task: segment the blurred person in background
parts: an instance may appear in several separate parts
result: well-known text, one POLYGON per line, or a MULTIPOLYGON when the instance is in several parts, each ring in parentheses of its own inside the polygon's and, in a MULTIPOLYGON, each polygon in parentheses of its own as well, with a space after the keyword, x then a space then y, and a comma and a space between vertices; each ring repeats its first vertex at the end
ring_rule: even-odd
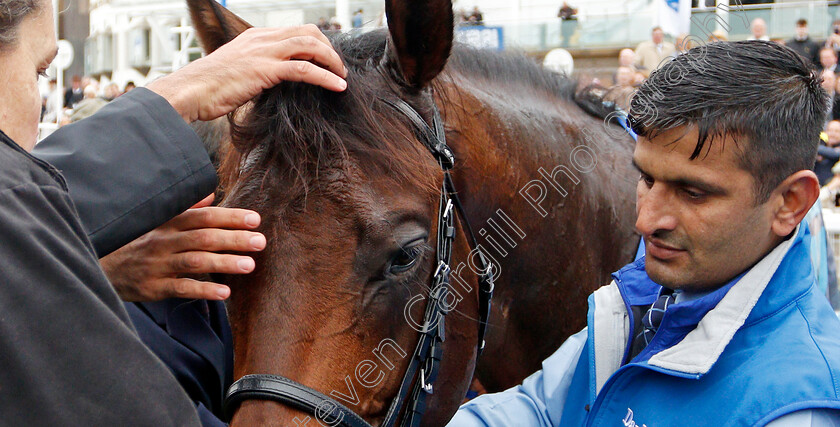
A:
POLYGON ((109 83, 105 88, 105 92, 103 95, 103 99, 110 102, 117 98, 121 93, 117 84, 115 83, 109 83))
POLYGON ((128 81, 125 86, 123 92, 123 94, 125 94, 136 88, 136 86, 134 82, 132 81, 128 81))
POLYGON ((819 50, 820 70, 823 71, 828 70, 836 74, 840 72, 840 68, 838 68, 837 54, 832 48, 828 47, 824 47, 819 50))
POLYGON ((43 97, 44 107, 41 121, 45 123, 54 123, 56 120, 56 116, 57 104, 62 94, 60 94, 57 88, 57 80, 53 78, 54 79, 50 79, 48 91, 43 97))
POLYGON ((352 18, 352 28, 361 28, 363 25, 363 9, 359 8, 354 14, 352 18))
POLYGON ((646 78, 646 77, 643 72, 637 71, 634 75, 633 86, 638 88, 640 86, 645 82, 646 78))
POLYGON ((634 64, 635 60, 635 53, 632 49, 624 48, 619 52, 618 63, 618 67, 628 67, 635 71, 636 71, 636 65, 634 64))
POLYGON ((91 84, 84 89, 84 99, 76 104, 70 117, 71 122, 75 122, 91 116, 98 111, 108 103, 108 101, 102 98, 97 96, 97 91, 95 85, 91 84))
POLYGON ((831 32, 827 40, 826 41, 825 46, 833 49, 837 54, 840 58, 840 18, 832 23, 831 32))
POLYGON ((675 39, 675 44, 676 54, 680 54, 685 52, 689 50, 694 46, 694 42, 687 33, 680 33, 675 39))
POLYGON ((818 154, 814 169, 821 186, 825 185, 831 180, 834 175, 832 171, 833 166, 840 160, 840 121, 836 120, 831 120, 824 129, 825 139, 821 139, 818 149, 818 154))
POLYGON ((770 39, 766 32, 767 30, 766 26, 766 22, 761 18, 756 18, 751 22, 750 27, 751 35, 746 40, 755 40, 770 41, 770 39))
POLYGON ((722 30, 714 30, 709 36, 707 40, 710 43, 722 41, 728 41, 728 35, 722 30))
POLYGON ((468 18, 468 22, 472 25, 480 26, 484 24, 483 18, 483 14, 477 5, 473 7, 473 10, 468 18))
POLYGON ((822 80, 821 85, 828 95, 829 103, 827 107, 826 124, 830 121, 840 119, 840 97, 836 91, 837 83, 837 75, 832 71, 826 70, 821 73, 822 80))
POLYGON ((646 77, 662 64, 663 60, 674 55, 676 51, 674 44, 664 40, 664 32, 661 27, 654 27, 651 32, 651 40, 645 41, 640 43, 635 50, 635 64, 638 68, 646 77))
POLYGON ((605 100, 614 102, 618 107, 627 112, 630 104, 630 99, 635 90, 634 81, 636 73, 628 67, 619 67, 615 76, 615 85, 609 89, 604 98, 605 100))
POLYGON ((64 95, 64 104, 65 108, 73 108, 74 105, 79 102, 84 98, 83 93, 82 78, 78 75, 74 75, 71 79, 71 86, 66 89, 64 95))
POLYGON ((819 53, 820 45, 813 41, 809 35, 808 23, 806 19, 800 19, 796 21, 795 33, 795 37, 785 42, 785 45, 792 49, 812 63, 815 67, 819 65, 819 53))
POLYGON ((570 45, 572 36, 575 34, 578 25, 577 10, 571 6, 567 2, 563 2, 558 12, 557 17, 560 18, 561 34, 562 39, 561 44, 562 47, 567 47, 570 45))

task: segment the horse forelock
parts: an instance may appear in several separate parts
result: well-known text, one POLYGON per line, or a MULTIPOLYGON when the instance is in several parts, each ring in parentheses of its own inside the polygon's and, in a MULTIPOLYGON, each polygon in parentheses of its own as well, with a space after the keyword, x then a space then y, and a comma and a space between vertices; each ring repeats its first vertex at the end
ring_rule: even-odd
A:
POLYGON ((361 34, 337 34, 331 36, 331 41, 348 69, 348 88, 340 94, 311 85, 295 82, 285 82, 263 93, 244 109, 230 116, 232 152, 227 156, 222 171, 222 185, 268 177, 265 171, 273 168, 281 182, 261 182, 259 186, 276 185, 303 190, 284 193, 298 195, 305 194, 308 188, 318 184, 322 173, 334 169, 346 170, 351 164, 373 175, 387 174, 397 180, 430 186, 428 167, 432 158, 416 138, 406 119, 399 116, 381 100, 396 95, 385 83, 377 67, 385 49, 386 34, 383 30, 361 34))

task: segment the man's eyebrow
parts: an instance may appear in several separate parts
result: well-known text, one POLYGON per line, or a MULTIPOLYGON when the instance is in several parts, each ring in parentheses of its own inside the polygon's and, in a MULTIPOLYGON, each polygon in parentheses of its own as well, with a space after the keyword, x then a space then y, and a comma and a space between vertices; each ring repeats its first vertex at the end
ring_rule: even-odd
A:
POLYGON ((642 169, 637 163, 635 158, 633 158, 632 161, 632 165, 635 169, 641 173, 646 173, 642 169))
MULTIPOLYGON (((688 178, 679 178, 671 180, 664 180, 669 184, 681 187, 693 187, 708 193, 715 194, 725 194, 726 190, 723 188, 716 185, 688 178)), ((642 174, 649 175, 638 164, 634 158, 632 162, 633 167, 642 174)))
POLYGON ((678 186, 683 187, 691 187, 696 188, 707 193, 714 194, 724 194, 728 191, 716 185, 694 180, 686 178, 681 178, 669 182, 678 186))

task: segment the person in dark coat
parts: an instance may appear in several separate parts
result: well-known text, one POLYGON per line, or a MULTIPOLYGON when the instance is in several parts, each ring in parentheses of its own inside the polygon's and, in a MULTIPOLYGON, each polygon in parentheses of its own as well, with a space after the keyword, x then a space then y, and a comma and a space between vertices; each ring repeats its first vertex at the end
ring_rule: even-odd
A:
POLYGON ((81 77, 77 75, 74 75, 71 80, 71 86, 66 89, 64 95, 64 106, 67 108, 74 108, 75 104, 76 104, 84 99, 83 92, 84 88, 81 87, 81 77))
MULTIPOLYGON (((125 302, 125 308, 142 341, 164 362, 195 404, 202 426, 224 426, 222 405, 224 393, 233 381, 233 342, 224 302, 201 299, 169 298, 159 301, 145 301, 125 302)), ((253 214, 256 221, 259 217, 255 212, 229 208, 209 207, 214 197, 210 196, 192 208, 160 227, 99 260, 114 286, 136 288, 141 286, 131 284, 135 279, 137 271, 156 271, 152 278, 176 277, 193 271, 181 271, 179 262, 173 262, 181 253, 202 251, 200 241, 193 238, 195 232, 214 232, 221 237, 233 230, 254 228, 259 222, 245 223, 247 216, 253 214), (216 215, 216 219, 206 219, 208 214, 216 215)), ((222 240, 213 250, 217 252, 237 251, 242 252, 260 250, 265 247, 265 238, 256 232, 250 236, 240 232, 238 238, 222 240), (246 244, 236 244, 236 240, 245 240, 246 244)), ((216 268, 210 267, 202 271, 210 273, 248 273, 253 265, 237 272, 235 268, 216 268)))
MULTIPOLYGON (((119 297, 152 300, 179 296, 220 301, 231 291, 222 285, 170 277, 166 270, 134 272, 141 278, 121 285, 109 283, 97 260, 170 219, 214 191, 216 175, 199 140, 185 123, 219 117, 284 79, 310 82, 338 92, 345 87, 343 66, 327 40, 314 28, 248 30, 224 48, 111 103, 90 118, 62 128, 37 146, 36 157, 29 153, 35 146, 40 105, 36 77, 46 70, 56 53, 52 3, 45 0, 6 0, 0 13, 0 62, 5 77, 0 80, 0 252, 2 279, 0 302, 0 412, 6 425, 127 425, 183 426, 199 424, 195 408, 168 368, 140 340, 119 297), (324 66, 307 63, 304 73, 290 48, 324 66), (305 48, 299 49, 282 41, 300 37, 305 48)), ((213 254, 204 252, 195 258, 207 262, 213 254)), ((186 255, 170 254, 169 261, 186 255)))
POLYGON ((820 66, 819 55, 820 45, 812 40, 808 33, 808 24, 806 19, 799 19, 796 23, 796 35, 791 39, 785 42, 785 45, 791 48, 805 58, 809 60, 814 67, 820 66))
POLYGON ((817 160, 815 164, 814 170, 819 180, 821 186, 826 185, 834 175, 831 168, 840 160, 840 121, 836 120, 832 120, 827 125, 825 131, 827 137, 826 141, 820 141, 818 152, 817 160))

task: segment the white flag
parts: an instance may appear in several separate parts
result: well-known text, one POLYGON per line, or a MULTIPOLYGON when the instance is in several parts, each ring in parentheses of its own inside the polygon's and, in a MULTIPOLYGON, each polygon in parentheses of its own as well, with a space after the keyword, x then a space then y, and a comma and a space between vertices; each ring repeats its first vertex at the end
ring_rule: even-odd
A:
POLYGON ((684 33, 689 33, 690 28, 691 10, 691 0, 655 0, 657 12, 657 25, 661 27, 665 33, 675 36, 684 33))

